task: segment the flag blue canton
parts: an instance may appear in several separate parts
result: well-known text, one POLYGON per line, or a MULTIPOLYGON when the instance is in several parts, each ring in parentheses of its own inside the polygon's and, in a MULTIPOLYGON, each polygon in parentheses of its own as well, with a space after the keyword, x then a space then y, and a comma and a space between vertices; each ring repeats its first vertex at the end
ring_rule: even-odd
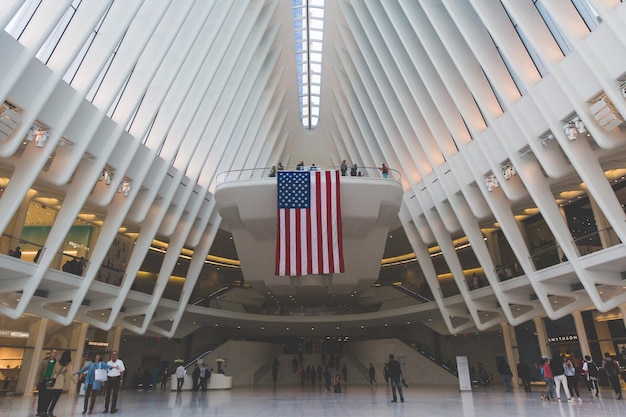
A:
POLYGON ((279 171, 277 179, 278 187, 278 205, 279 209, 301 209, 310 207, 310 190, 311 186, 310 181, 310 172, 279 171))

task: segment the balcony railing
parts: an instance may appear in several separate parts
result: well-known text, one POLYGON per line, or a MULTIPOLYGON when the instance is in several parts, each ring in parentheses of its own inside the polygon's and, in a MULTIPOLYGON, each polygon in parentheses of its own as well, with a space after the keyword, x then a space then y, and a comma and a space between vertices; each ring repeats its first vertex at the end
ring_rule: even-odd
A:
POLYGON ((573 240, 573 245, 579 256, 582 256, 622 243, 612 227, 608 228, 599 230, 595 232, 582 236, 578 237, 573 240))
POLYGON ((524 275, 524 272, 520 265, 517 261, 512 262, 498 266, 495 269, 496 277, 497 275, 499 281, 502 282, 519 276, 524 275))
MULTIPOLYGON (((43 245, 14 236, 6 234, 2 234, 0 241, 0 248, 6 249, 6 253, 27 262, 39 263, 46 249, 43 245)), ((66 252, 57 252, 55 257, 48 267, 77 275, 82 276, 89 266, 89 261, 82 257, 75 256, 74 254, 66 252)))
MULTIPOLYGON (((254 168, 226 171, 217 175, 217 185, 227 182, 236 181, 265 178, 269 180, 275 179, 275 176, 270 176, 272 167, 261 167, 259 168, 254 168)), ((376 167, 358 167, 356 176, 350 174, 350 168, 346 175, 342 177, 342 180, 350 180, 356 178, 377 178, 399 182, 401 177, 400 172, 394 169, 389 169, 389 174, 388 178, 383 178, 380 168, 376 167)), ((320 171, 335 170, 339 170, 339 167, 331 166, 316 166, 315 168, 320 171)), ((305 166, 304 170, 308 171, 311 170, 311 166, 305 166)), ((288 171, 294 171, 297 169, 285 169, 288 171)))
POLYGON ((536 270, 540 270, 566 261, 566 257, 562 253, 560 247, 556 244, 552 244, 541 246, 534 250, 530 258, 536 270))

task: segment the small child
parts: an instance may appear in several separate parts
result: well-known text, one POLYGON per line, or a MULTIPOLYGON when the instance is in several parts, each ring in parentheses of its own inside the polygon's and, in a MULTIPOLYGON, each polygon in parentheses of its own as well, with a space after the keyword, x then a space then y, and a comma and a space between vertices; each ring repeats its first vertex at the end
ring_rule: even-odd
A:
POLYGON ((341 393, 342 391, 341 383, 342 379, 342 378, 340 374, 337 374, 334 380, 334 393, 341 393))

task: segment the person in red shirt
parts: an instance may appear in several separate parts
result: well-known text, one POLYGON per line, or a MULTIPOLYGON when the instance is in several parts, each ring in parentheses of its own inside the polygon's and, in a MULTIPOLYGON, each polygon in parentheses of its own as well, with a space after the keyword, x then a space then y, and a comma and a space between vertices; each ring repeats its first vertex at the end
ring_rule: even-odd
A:
POLYGON ((545 401, 554 400, 554 393, 553 395, 554 388, 554 383, 553 374, 550 365, 550 360, 547 356, 543 356, 542 359, 543 362, 541 366, 541 373, 543 378, 547 385, 547 389, 544 395, 541 395, 541 399, 545 401))

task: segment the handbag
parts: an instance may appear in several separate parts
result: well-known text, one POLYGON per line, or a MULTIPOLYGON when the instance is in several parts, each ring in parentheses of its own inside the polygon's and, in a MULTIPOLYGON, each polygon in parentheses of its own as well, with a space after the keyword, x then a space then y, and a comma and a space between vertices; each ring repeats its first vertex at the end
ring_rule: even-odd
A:
POLYGON ((52 387, 54 386, 56 382, 56 378, 50 378, 45 381, 45 385, 48 387, 52 387))
POLYGON ((108 380, 108 373, 106 369, 102 368, 97 368, 95 371, 95 380, 98 381, 103 382, 108 380))

